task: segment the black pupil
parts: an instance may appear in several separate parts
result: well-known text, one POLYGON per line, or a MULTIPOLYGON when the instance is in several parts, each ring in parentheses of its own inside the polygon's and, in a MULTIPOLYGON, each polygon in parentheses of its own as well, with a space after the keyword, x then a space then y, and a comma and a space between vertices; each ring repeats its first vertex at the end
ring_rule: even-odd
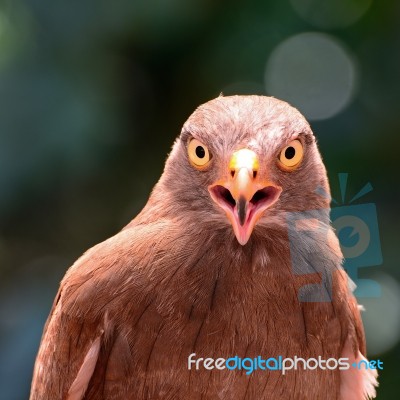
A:
POLYGON ((295 151, 294 147, 290 147, 292 146, 288 147, 285 151, 285 155, 286 159, 292 159, 295 155, 295 151))
POLYGON ((197 146, 195 150, 195 152, 198 158, 202 159, 203 157, 204 159, 206 152, 205 154, 205 149, 201 146, 197 146))

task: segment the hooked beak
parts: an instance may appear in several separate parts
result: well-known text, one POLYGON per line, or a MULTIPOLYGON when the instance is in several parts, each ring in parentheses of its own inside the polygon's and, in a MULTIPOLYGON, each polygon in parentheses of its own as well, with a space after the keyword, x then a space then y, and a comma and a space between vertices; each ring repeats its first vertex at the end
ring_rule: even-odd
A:
POLYGON ((227 180, 219 181, 208 187, 211 196, 215 203, 224 210, 233 228, 237 239, 241 245, 245 245, 248 241, 257 222, 267 208, 274 204, 278 199, 281 193, 282 189, 276 185, 268 181, 259 179, 258 174, 259 165, 257 155, 252 151, 248 149, 241 149, 233 154, 229 164, 230 176, 227 180))

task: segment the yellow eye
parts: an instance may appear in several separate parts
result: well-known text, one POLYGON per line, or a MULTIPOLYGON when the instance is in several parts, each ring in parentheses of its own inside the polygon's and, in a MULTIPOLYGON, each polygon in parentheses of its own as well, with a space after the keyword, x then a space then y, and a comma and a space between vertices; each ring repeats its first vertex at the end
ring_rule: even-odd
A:
POLYGON ((279 157, 280 166, 287 170, 293 170, 299 165, 302 160, 303 156, 303 147, 301 141, 296 139, 292 141, 285 147, 281 151, 279 157))
POLYGON ((189 159, 193 166, 200 168, 205 166, 210 160, 210 155, 207 147, 202 143, 196 139, 192 139, 189 144, 188 147, 188 153, 189 159))

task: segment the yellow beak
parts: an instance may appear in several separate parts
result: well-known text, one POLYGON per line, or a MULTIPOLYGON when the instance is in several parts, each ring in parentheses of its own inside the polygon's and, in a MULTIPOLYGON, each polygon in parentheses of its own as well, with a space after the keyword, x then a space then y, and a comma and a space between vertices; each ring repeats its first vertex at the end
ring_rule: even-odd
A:
POLYGON ((220 180, 209 187, 209 191, 212 198, 225 212, 233 228, 238 241, 241 245, 245 245, 248 241, 256 224, 267 208, 273 205, 278 199, 282 190, 281 188, 267 180, 262 180, 258 175, 259 163, 257 155, 252 151, 248 149, 242 149, 232 154, 229 164, 229 178, 226 180, 220 180))

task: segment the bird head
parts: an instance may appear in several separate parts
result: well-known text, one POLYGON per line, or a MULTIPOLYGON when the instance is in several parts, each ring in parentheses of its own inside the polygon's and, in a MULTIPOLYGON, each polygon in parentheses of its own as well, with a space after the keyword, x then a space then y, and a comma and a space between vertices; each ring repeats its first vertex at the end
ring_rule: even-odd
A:
POLYGON ((209 220, 219 225, 230 226, 241 246, 248 243, 257 227, 272 227, 285 222, 285 213, 301 211, 329 206, 329 189, 325 170, 309 125, 299 111, 282 101, 264 96, 220 96, 198 108, 187 120, 167 162, 163 178, 164 189, 173 194, 172 204, 179 205, 203 220, 209 220))

